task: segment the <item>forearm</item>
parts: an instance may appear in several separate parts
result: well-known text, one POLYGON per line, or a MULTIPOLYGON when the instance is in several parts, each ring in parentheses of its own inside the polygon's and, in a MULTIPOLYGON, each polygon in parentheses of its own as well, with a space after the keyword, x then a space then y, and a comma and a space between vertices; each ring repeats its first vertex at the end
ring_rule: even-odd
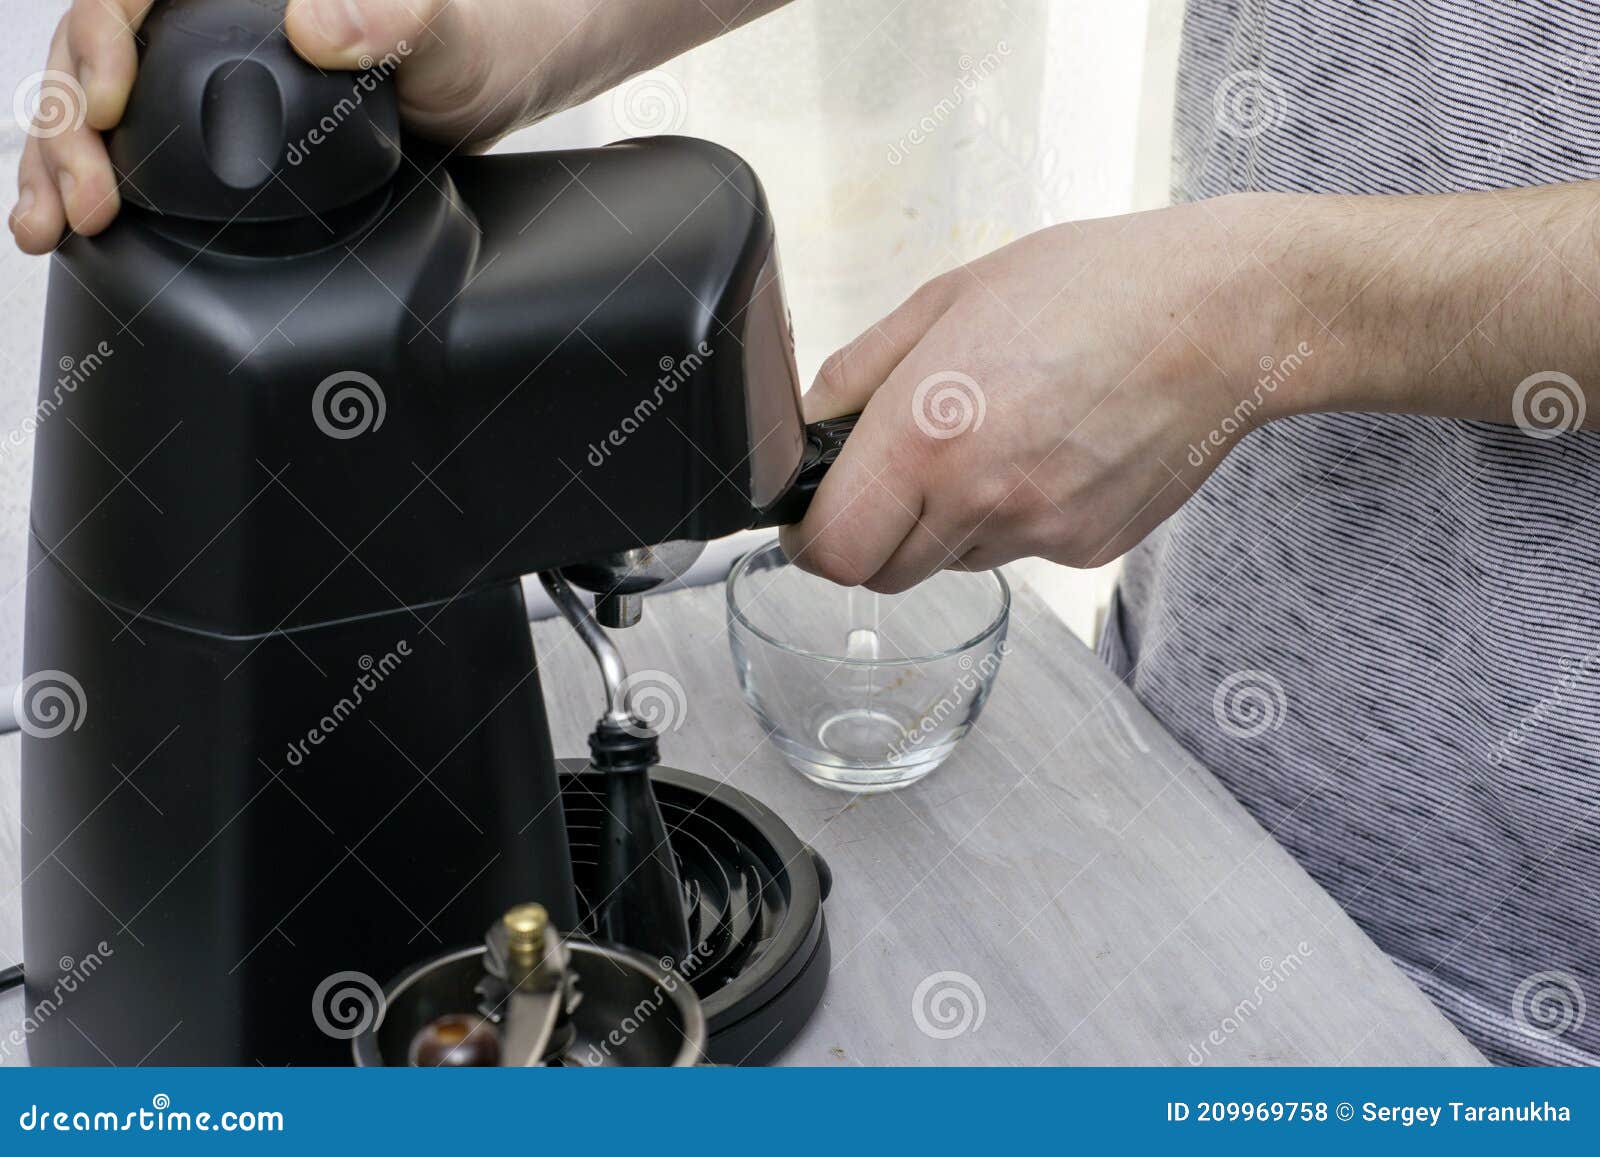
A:
POLYGON ((654 67, 784 5, 789 0, 533 0, 490 0, 513 8, 529 34, 524 52, 515 54, 505 67, 529 71, 545 56, 549 60, 537 92, 531 93, 525 121, 531 122, 603 93, 634 74, 654 67), (547 43, 551 30, 577 50, 568 51, 547 43))
MULTIPOLYGON (((1552 371, 1568 375, 1584 389, 1600 383, 1600 250, 1596 242, 1600 183, 1576 183, 1525 189, 1419 196, 1269 196, 1262 205, 1274 224, 1261 248, 1265 311, 1290 346, 1303 339, 1317 352, 1282 401, 1289 409, 1389 411, 1510 423, 1517 417, 1516 388, 1532 375, 1552 371)), ((1600 423, 1600 406, 1595 406, 1589 424, 1600 423)))

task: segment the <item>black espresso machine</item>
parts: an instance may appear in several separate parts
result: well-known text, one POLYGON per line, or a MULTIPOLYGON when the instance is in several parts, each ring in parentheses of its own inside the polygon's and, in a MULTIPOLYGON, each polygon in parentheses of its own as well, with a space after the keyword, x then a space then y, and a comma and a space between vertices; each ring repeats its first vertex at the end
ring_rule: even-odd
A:
POLYGON ((636 620, 641 592, 684 569, 700 541, 796 518, 824 465, 804 424, 771 220, 759 180, 737 156, 705 141, 662 137, 576 151, 471 157, 403 137, 387 59, 364 73, 321 73, 298 58, 281 31, 284 0, 162 0, 142 26, 140 74, 124 120, 107 141, 127 207, 110 230, 63 244, 51 266, 31 519, 24 693, 67 688, 69 718, 24 737, 22 778, 25 967, 30 1004, 49 994, 66 962, 97 958, 96 972, 28 1041, 36 1064, 346 1064, 354 1032, 321 1009, 347 979, 382 984, 429 957, 476 942, 509 910, 537 901, 553 928, 643 953, 687 977, 703 1007, 712 1061, 765 1061, 793 1037, 819 1000, 828 969, 825 866, 765 807, 722 783, 658 766, 654 733, 632 714, 604 629, 636 620), (554 758, 520 576, 537 573, 600 660, 608 700, 585 759, 554 758))

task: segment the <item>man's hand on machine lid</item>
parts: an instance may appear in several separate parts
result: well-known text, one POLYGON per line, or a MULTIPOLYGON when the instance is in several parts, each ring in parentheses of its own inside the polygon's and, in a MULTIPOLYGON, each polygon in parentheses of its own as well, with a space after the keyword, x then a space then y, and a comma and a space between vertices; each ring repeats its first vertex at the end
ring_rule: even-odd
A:
MULTIPOLYGON (((404 61, 396 76, 404 113, 412 130, 450 142, 490 140, 516 125, 529 109, 526 97, 508 99, 532 75, 509 60, 497 65, 494 47, 513 35, 542 35, 539 27, 522 27, 542 19, 543 6, 483 0, 289 0, 284 26, 294 46, 307 60, 325 70, 352 69, 394 54, 404 61)), ((135 78, 139 58, 135 37, 155 0, 76 0, 57 27, 35 98, 38 108, 19 167, 17 200, 9 219, 18 246, 28 253, 45 254, 59 244, 65 229, 92 236, 108 227, 121 207, 117 181, 101 135, 120 122, 135 78)))
POLYGON ((56 246, 66 225, 87 234, 99 233, 111 222, 121 206, 117 185, 100 133, 120 121, 137 67, 134 36, 149 7, 149 0, 78 0, 57 25, 36 99, 38 110, 30 126, 18 174, 19 196, 10 216, 10 225, 18 246, 28 253, 44 253, 56 246))

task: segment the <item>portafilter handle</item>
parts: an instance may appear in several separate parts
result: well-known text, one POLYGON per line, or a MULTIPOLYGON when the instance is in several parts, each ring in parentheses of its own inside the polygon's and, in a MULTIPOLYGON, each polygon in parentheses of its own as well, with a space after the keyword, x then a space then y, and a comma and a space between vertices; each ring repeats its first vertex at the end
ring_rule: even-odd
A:
POLYGON ((798 523, 803 519, 819 486, 832 465, 838 458, 861 415, 857 413, 818 421, 808 425, 800 468, 795 480, 777 501, 763 511, 751 528, 773 527, 798 523))
MULTIPOLYGON (((558 574, 541 577, 563 614, 578 628, 606 671, 610 659, 595 647, 592 625, 621 629, 640 622, 644 594, 666 582, 680 579, 700 557, 705 544, 689 540, 679 540, 648 546, 639 546, 563 568, 558 574), (595 595, 593 613, 586 612, 569 590, 562 596, 550 582, 573 584, 595 595), (580 621, 585 614, 594 621, 587 628, 580 621)), ((838 457, 861 415, 853 414, 817 421, 806 427, 802 458, 796 477, 779 498, 756 517, 751 528, 773 527, 801 522, 824 476, 838 457)))

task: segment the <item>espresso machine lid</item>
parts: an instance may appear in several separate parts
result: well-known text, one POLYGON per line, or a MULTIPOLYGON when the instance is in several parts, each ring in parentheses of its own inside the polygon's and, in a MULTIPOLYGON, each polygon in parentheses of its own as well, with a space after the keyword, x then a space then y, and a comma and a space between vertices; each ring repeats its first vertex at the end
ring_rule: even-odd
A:
POLYGON ((401 163, 399 105, 389 76, 399 59, 372 62, 367 72, 321 72, 296 54, 282 28, 287 0, 166 0, 154 7, 140 31, 141 63, 125 117, 109 136, 108 148, 126 202, 161 214, 189 220, 255 224, 306 218, 352 205, 386 187, 401 163))

